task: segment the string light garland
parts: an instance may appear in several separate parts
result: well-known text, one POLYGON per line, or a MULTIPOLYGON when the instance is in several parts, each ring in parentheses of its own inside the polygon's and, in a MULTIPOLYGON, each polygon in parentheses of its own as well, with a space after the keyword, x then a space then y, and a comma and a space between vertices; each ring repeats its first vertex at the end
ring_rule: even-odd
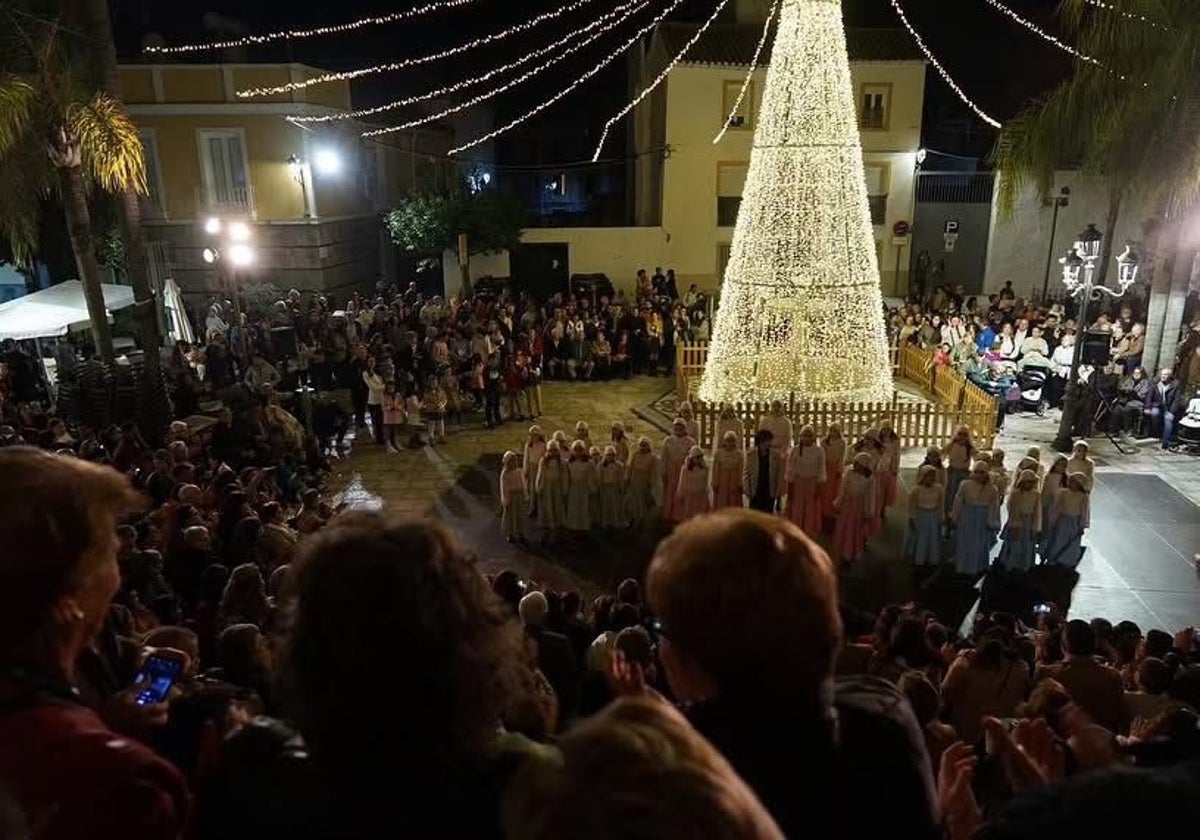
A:
POLYGON ((759 58, 769 36, 771 25, 779 7, 780 0, 774 0, 763 26, 763 30, 737 97, 720 130, 713 139, 712 143, 716 146, 726 134, 741 105, 748 90, 754 74, 758 68, 759 58))
MULTIPOLYGON (((380 106, 324 115, 295 115, 286 117, 293 124, 319 123, 367 117, 443 96, 480 84, 496 76, 517 68, 553 51, 598 27, 604 27, 602 32, 607 32, 644 8, 652 0, 630 0, 578 30, 573 30, 563 37, 530 53, 525 54, 506 64, 497 66, 478 76, 467 78, 443 87, 390 102, 380 106), (615 18, 620 18, 608 26, 604 26, 615 18)), ((395 127, 374 132, 367 132, 364 136, 387 133, 399 129, 395 127)), ((456 106, 456 111, 468 106, 456 106)), ((541 68, 549 67, 550 63, 541 68)))
POLYGON ((597 0, 572 0, 572 2, 507 28, 429 55, 349 71, 329 73, 303 80, 272 86, 253 88, 237 92, 236 97, 249 98, 287 93, 320 84, 356 79, 365 76, 386 73, 433 62, 454 56, 488 44, 497 42, 529 30, 541 24, 563 16, 597 0))
POLYGON ((344 24, 323 26, 304 30, 285 30, 259 35, 252 35, 221 41, 162 47, 152 46, 146 48, 147 53, 160 55, 177 54, 261 45, 281 40, 296 40, 325 35, 339 34, 370 26, 388 24, 429 14, 441 10, 469 5, 480 0, 438 0, 404 11, 364 18, 344 24))
POLYGON ((635 107, 660 84, 665 80, 670 72, 696 43, 722 12, 730 0, 719 0, 712 14, 699 26, 697 30, 689 40, 661 71, 658 76, 624 107, 606 123, 594 153, 593 160, 598 160, 611 128, 635 107))
POLYGON ((943 80, 968 108, 985 123, 992 127, 997 129, 1001 128, 1001 123, 988 115, 966 95, 936 58, 915 29, 909 21, 898 0, 889 0, 898 17, 926 58, 939 74, 943 80))
POLYGON ((641 28, 628 40, 604 58, 595 66, 574 80, 566 87, 528 111, 505 124, 483 135, 449 150, 448 154, 453 155, 479 145, 503 134, 549 107, 578 88, 618 58, 676 9, 685 0, 671 0, 670 5, 650 22, 641 28))
POLYGON ((892 397, 893 385, 862 151, 840 2, 828 0, 783 0, 743 193, 699 395, 706 402, 727 403, 798 399, 818 401, 885 401, 892 397))
POLYGON ((1163 31, 1172 31, 1170 27, 1149 18, 1144 15, 1127 11, 1110 3, 1104 2, 1101 0, 1084 0, 1085 4, 1117 14, 1128 19, 1136 20, 1153 28, 1159 29, 1163 31))
POLYGON ((1064 42, 1055 36, 1047 32, 1035 23, 1025 18, 998 0, 984 0, 987 4, 1061 50, 1085 62, 1090 63, 1098 67, 1105 67, 1100 61, 1093 57, 1064 42))

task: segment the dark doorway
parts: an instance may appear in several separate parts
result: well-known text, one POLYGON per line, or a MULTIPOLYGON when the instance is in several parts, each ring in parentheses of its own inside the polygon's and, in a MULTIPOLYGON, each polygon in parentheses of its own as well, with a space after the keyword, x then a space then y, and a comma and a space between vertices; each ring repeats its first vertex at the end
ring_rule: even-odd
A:
POLYGON ((541 300, 546 300, 555 293, 564 293, 568 292, 569 266, 569 247, 567 243, 519 244, 510 254, 510 267, 511 281, 515 290, 529 294, 541 300))

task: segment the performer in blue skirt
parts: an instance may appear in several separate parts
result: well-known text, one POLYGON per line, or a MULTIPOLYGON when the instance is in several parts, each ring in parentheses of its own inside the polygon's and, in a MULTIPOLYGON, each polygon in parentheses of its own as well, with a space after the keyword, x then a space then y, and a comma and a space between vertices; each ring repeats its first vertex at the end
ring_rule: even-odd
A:
POLYGON ((1035 564, 1037 535, 1041 527, 1041 499, 1037 488, 1038 482, 1037 472, 1028 469, 1020 472, 1006 502, 1007 519, 1000 536, 1003 543, 997 562, 1002 567, 1010 570, 1029 571, 1035 564))
POLYGON ((944 505, 944 487, 937 481, 938 473, 934 466, 926 464, 919 467, 917 482, 908 495, 909 526, 906 544, 906 556, 911 558, 914 564, 920 566, 932 566, 941 564, 941 534, 944 505))
POLYGON ((1084 473, 1068 474, 1067 488, 1059 494, 1055 507, 1052 537, 1042 550, 1047 563, 1073 568, 1077 567, 1083 555, 1082 538, 1090 524, 1090 509, 1089 482, 1084 473))
POLYGON ((991 480, 989 465, 985 462, 979 461, 973 465, 969 479, 961 483, 952 506, 951 518, 955 526, 955 565, 959 574, 977 576, 988 570, 990 555, 999 527, 999 495, 991 480))

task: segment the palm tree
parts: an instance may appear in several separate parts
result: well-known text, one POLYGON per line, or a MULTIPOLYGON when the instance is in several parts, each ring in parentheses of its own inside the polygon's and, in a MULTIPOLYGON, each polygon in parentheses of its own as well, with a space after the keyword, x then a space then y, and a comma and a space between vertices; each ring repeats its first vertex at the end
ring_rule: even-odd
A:
POLYGON ((1085 0, 1062 0, 1058 12, 1072 44, 1099 63, 1077 60, 1073 75, 1004 125, 992 155, 1000 176, 1000 204, 1010 212, 1017 192, 1032 185, 1044 199, 1052 191, 1055 171, 1069 167, 1106 178, 1109 191, 1105 241, 1097 276, 1106 277, 1119 217, 1130 208, 1148 217, 1176 222, 1191 211, 1200 195, 1200 97, 1195 88, 1200 75, 1200 16, 1195 15, 1195 0, 1127 0, 1117 9, 1101 9, 1085 0), (1149 23, 1129 16, 1142 15, 1149 23))
POLYGON ((0 76, 0 230, 19 262, 29 263, 37 246, 37 215, 43 200, 56 191, 64 211, 67 230, 85 295, 97 349, 106 362, 113 359, 112 341, 102 294, 100 269, 95 255, 88 204, 89 190, 95 185, 111 193, 128 188, 146 192, 146 172, 143 151, 137 128, 119 103, 87 82, 55 21, 15 15, 9 10, 8 30, 13 37, 12 48, 5 53, 5 71, 0 76))

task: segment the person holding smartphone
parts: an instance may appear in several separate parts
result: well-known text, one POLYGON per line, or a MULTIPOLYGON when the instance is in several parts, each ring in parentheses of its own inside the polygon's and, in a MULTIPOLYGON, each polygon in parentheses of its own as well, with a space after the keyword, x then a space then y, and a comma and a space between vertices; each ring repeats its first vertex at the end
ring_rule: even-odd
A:
MULTIPOLYGON (((83 704, 76 683, 76 662, 100 630, 119 586, 116 529, 119 518, 141 506, 142 500, 121 474, 108 468, 23 447, 0 449, 0 546, 0 654, 0 788, 9 793, 40 840, 111 838, 178 838, 187 822, 190 797, 180 771, 137 741, 113 730, 101 715, 83 704)), ((146 721, 165 715, 166 705, 155 698, 171 689, 158 680, 174 667, 161 661, 140 681, 110 700, 114 708, 124 708, 130 718, 146 721)))

